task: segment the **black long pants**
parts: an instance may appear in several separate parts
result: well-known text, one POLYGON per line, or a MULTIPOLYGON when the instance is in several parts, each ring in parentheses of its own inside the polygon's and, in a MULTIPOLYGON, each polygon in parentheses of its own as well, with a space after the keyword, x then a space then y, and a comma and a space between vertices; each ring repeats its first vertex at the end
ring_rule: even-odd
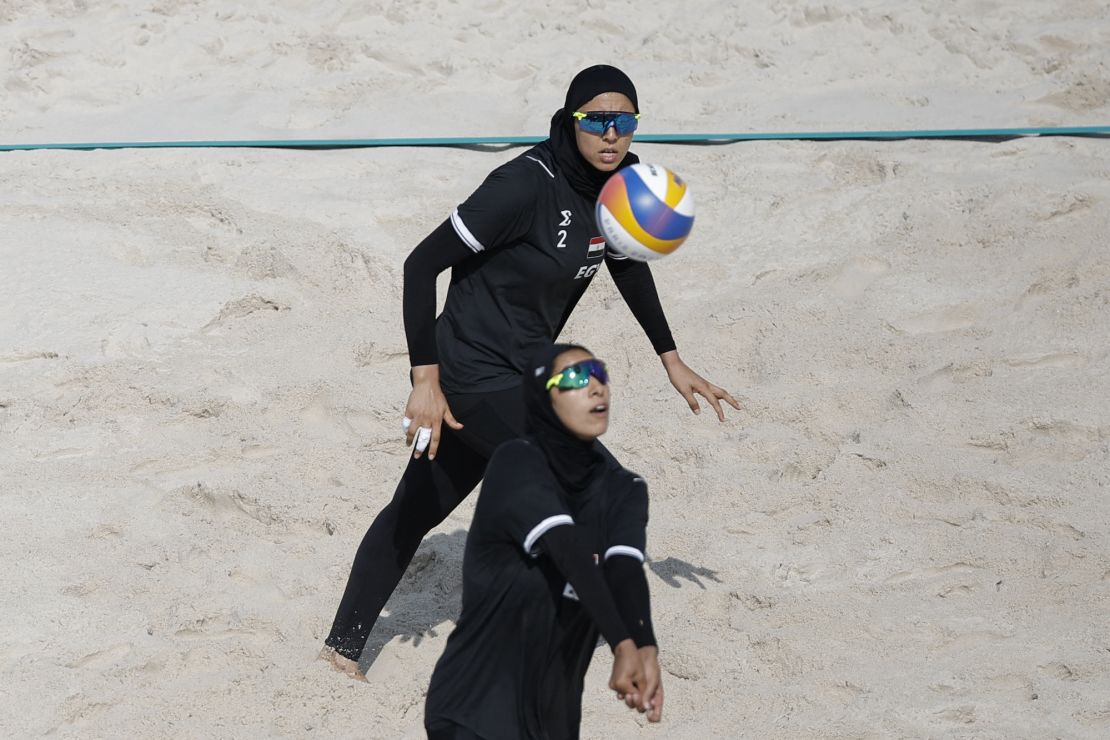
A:
POLYGON ((444 424, 435 461, 429 461, 426 454, 419 459, 410 459, 392 500, 378 515, 366 533, 358 549, 331 631, 325 642, 340 654, 355 661, 359 659, 375 622, 412 559, 423 537, 446 518, 477 485, 483 476, 487 462, 499 444, 522 435, 524 415, 522 391, 519 387, 497 392, 448 395, 448 402, 455 418, 465 426, 457 432, 444 424))
POLYGON ((443 719, 425 727, 428 740, 484 740, 482 737, 467 728, 443 719))

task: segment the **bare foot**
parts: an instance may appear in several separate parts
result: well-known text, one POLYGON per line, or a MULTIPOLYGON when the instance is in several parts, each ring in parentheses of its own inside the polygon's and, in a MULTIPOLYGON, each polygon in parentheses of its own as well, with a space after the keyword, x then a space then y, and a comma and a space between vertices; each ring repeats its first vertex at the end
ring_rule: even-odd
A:
POLYGON ((331 646, 326 646, 321 649, 317 659, 323 660, 331 665, 335 670, 348 676, 353 679, 364 682, 368 682, 364 674, 359 670, 357 661, 352 660, 336 652, 331 646))

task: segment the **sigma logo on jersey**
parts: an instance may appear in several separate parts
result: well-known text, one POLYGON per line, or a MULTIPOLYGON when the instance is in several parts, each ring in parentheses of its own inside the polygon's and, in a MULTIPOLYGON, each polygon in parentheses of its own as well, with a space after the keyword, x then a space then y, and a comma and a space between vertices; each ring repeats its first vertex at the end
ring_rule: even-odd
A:
POLYGON ((599 259, 604 256, 606 248, 606 242, 604 238, 605 237, 597 236, 590 239, 587 251, 587 259, 599 259))

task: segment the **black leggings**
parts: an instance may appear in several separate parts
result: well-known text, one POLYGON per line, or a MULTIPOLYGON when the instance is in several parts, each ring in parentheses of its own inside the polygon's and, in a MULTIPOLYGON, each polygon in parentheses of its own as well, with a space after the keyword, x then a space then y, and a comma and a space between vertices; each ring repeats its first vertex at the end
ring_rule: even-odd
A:
POLYGON ((412 559, 423 537, 446 518, 479 483, 494 449, 503 442, 521 436, 524 416, 522 391, 518 387, 498 392, 448 395, 448 402, 455 417, 465 427, 457 432, 444 424, 435 460, 429 461, 426 454, 419 459, 410 459, 392 500, 378 515, 366 533, 359 547, 330 633, 325 643, 347 658, 358 661, 375 622, 412 559))
POLYGON ((469 729, 462 726, 446 720, 438 720, 425 727, 428 740, 483 740, 483 738, 469 729))

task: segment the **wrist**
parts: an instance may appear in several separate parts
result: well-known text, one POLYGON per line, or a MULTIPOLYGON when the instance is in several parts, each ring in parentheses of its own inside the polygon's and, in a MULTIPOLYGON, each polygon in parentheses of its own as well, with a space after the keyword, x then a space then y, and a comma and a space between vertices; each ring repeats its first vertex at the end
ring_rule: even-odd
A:
POLYGON ((625 638, 618 642, 613 648, 614 655, 623 653, 636 652, 638 649, 631 638, 625 638))
POLYGON ((435 383, 437 386, 439 382, 439 369, 438 364, 429 364, 427 365, 414 365, 411 369, 413 381, 414 385, 429 383, 435 383))
POLYGON ((670 370, 683 364, 676 349, 659 354, 660 360, 666 370, 670 371, 670 370))

